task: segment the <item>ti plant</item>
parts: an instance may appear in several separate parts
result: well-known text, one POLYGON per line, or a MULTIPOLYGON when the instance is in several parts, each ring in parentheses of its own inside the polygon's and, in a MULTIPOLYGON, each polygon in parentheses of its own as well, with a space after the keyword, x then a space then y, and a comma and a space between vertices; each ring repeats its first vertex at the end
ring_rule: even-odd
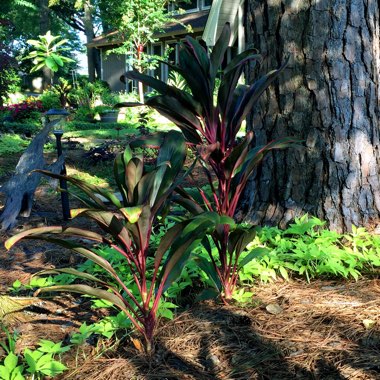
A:
MULTIPOLYGON (((84 192, 87 197, 81 197, 86 207, 72 210, 72 217, 82 216, 96 222, 105 234, 73 227, 49 227, 35 228, 21 233, 9 239, 5 245, 8 250, 21 238, 40 239, 57 244, 91 260, 104 269, 113 280, 111 283, 94 275, 71 268, 59 269, 60 272, 72 274, 85 280, 97 283, 99 287, 93 287, 86 284, 76 284, 43 288, 39 291, 71 291, 96 297, 109 301, 123 311, 143 337, 146 352, 151 352, 154 346, 153 339, 157 321, 157 313, 161 298, 172 282, 178 278, 193 246, 200 243, 207 230, 214 228, 216 224, 230 222, 216 213, 206 213, 176 224, 163 237, 154 254, 152 271, 148 269, 151 253, 149 249, 153 224, 160 210, 183 177, 180 173, 186 156, 186 146, 181 132, 171 131, 166 135, 161 146, 154 169, 150 171, 145 170, 142 157, 134 156, 129 146, 115 159, 114 170, 115 178, 122 197, 121 201, 113 193, 71 177, 64 178, 84 192), (128 265, 133 277, 135 290, 125 284, 111 264, 97 253, 96 246, 83 243, 84 240, 112 247, 128 265), (99 198, 99 194, 112 205, 108 206, 99 198)), ((61 180, 62 176, 40 171, 52 177, 61 180)))
MULTIPOLYGON (((263 93, 285 68, 286 62, 279 68, 264 75, 249 85, 240 85, 239 81, 246 63, 261 63, 262 58, 255 50, 249 49, 236 56, 223 71, 219 88, 216 88, 216 79, 227 50, 231 34, 229 24, 226 24, 210 55, 199 42, 189 36, 180 44, 179 64, 175 65, 165 62, 170 69, 180 74, 186 81, 191 93, 167 84, 154 78, 135 71, 126 72, 126 77, 140 81, 157 91, 159 95, 149 97, 145 104, 155 109, 176 124, 182 131, 187 143, 193 150, 202 164, 213 193, 210 198, 200 189, 200 201, 180 190, 179 202, 196 215, 206 210, 216 212, 220 215, 234 216, 239 201, 249 178, 267 153, 275 149, 282 149, 292 144, 296 140, 287 137, 272 141, 265 145, 252 147, 253 133, 249 131, 241 141, 236 138, 243 122, 263 93), (216 90, 218 95, 213 98, 216 90)), ((207 243, 211 264, 203 262, 202 267, 214 279, 214 283, 225 302, 231 299, 237 282, 239 268, 259 253, 254 251, 247 259, 239 260, 240 256, 254 235, 254 229, 245 229, 239 228, 232 231, 229 225, 220 226, 211 235, 218 251, 218 260, 215 260, 207 243)), ((123 103, 124 106, 136 106, 136 103, 123 103)))

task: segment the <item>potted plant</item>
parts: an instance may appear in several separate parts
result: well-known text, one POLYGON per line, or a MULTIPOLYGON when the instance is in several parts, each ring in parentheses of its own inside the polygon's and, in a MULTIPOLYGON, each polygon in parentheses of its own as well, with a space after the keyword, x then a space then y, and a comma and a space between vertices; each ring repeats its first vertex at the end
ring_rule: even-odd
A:
POLYGON ((110 106, 104 105, 99 105, 94 108, 95 113, 99 114, 100 118, 100 122, 105 123, 116 123, 118 119, 119 111, 120 110, 114 109, 110 106))

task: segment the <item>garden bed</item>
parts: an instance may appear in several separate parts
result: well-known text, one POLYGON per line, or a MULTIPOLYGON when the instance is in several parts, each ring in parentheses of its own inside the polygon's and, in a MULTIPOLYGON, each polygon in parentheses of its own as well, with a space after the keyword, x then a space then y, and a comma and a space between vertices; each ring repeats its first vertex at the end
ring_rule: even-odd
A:
MULTIPOLYGON (((176 310, 175 318, 169 321, 162 319, 157 333, 155 354, 148 358, 140 351, 139 340, 119 332, 110 339, 90 339, 77 350, 73 349, 62 355, 63 362, 71 369, 59 377, 63 379, 89 379, 93 380, 122 379, 243 379, 380 379, 380 280, 367 276, 355 281, 312 280, 311 283, 293 278, 286 282, 280 279, 272 283, 264 284, 257 282, 249 290, 254 293, 248 303, 225 306, 209 301, 194 303, 192 298, 176 310)), ((41 338, 67 343, 83 322, 90 324, 100 320, 109 314, 109 309, 91 309, 91 303, 87 298, 75 295, 59 295, 38 300, 33 306, 12 315, 7 322, 9 328, 18 330, 17 350, 21 351, 26 347, 33 348, 41 338)), ((70 253, 52 245, 36 241, 23 241, 9 252, 0 246, 0 294, 5 294, 16 280, 26 283, 34 272, 43 269, 68 266, 76 260, 70 253)), ((59 197, 45 185, 36 192, 36 201, 30 219, 21 220, 15 231, 20 231, 33 226, 62 224, 59 197)), ((92 164, 83 159, 83 149, 78 147, 67 153, 68 170, 80 175, 88 170, 92 181, 97 181, 97 175, 106 187, 112 175, 110 165, 92 164)), ((85 223, 78 219, 79 227, 96 228, 85 223)), ((202 176, 196 171, 195 182, 202 183, 202 176)), ((11 235, 2 233, 0 237, 2 242, 11 235)), ((4 200, 0 197, 0 209, 4 200)), ((2 332, 0 340, 5 338, 2 332)))
MULTIPOLYGON (((309 284, 303 281, 280 282, 255 285, 252 302, 239 306, 223 306, 210 302, 204 302, 187 309, 180 310, 173 321, 161 321, 156 341, 157 345, 155 355, 148 359, 134 347, 129 337, 125 337, 120 343, 97 343, 93 341, 86 344, 79 355, 75 351, 65 355, 64 360, 73 370, 64 374, 61 378, 70 379, 183 379, 370 379, 378 379, 380 375, 379 331, 380 281, 376 279, 361 279, 357 282, 349 281, 314 281, 309 284), (278 305, 278 314, 273 314, 267 310, 269 305, 278 305), (365 326, 368 320, 375 322, 371 328, 365 326)), ((20 333, 18 348, 32 347, 40 338, 56 341, 64 340, 84 322, 91 323, 107 314, 105 310, 91 311, 89 301, 79 296, 58 296, 46 300, 17 315, 12 324, 20 333)), ((57 265, 66 265, 73 258, 51 247, 34 244, 23 244, 12 252, 11 256, 2 250, 0 256, 0 279, 2 292, 16 279, 26 280, 36 270, 57 265)))

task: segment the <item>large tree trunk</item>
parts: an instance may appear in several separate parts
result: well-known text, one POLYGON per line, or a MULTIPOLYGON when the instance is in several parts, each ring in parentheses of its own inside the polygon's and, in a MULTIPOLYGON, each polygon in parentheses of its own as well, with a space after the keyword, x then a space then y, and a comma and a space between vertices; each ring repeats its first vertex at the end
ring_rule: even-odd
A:
MULTIPOLYGON (((51 24, 50 19, 50 15, 49 0, 39 0, 39 12, 40 16, 39 23, 39 27, 40 35, 44 35, 50 30, 51 24)), ((45 89, 51 85, 53 81, 53 74, 52 70, 45 66, 42 70, 43 75, 42 82, 42 88, 45 89)))
POLYGON ((287 135, 297 136, 305 141, 306 148, 275 152, 265 160, 248 187, 241 209, 249 221, 284 225, 292 218, 305 212, 315 215, 328 221, 330 227, 339 231, 351 229, 351 225, 367 225, 378 222, 380 209, 379 156, 379 102, 380 92, 379 77, 380 59, 379 4, 377 0, 248 0, 246 26, 247 42, 253 45, 268 57, 262 68, 264 72, 276 67, 290 54, 290 63, 278 83, 272 86, 263 97, 261 103, 254 112, 249 125, 255 131, 258 144, 274 138, 287 135))
MULTIPOLYGON (((99 50, 93 47, 87 47, 87 57, 88 67, 89 81, 94 82, 96 78, 100 79, 100 54, 99 50)), ((95 36, 94 32, 93 23, 92 6, 88 0, 84 4, 84 25, 86 38, 86 42, 89 43, 92 41, 95 36)))

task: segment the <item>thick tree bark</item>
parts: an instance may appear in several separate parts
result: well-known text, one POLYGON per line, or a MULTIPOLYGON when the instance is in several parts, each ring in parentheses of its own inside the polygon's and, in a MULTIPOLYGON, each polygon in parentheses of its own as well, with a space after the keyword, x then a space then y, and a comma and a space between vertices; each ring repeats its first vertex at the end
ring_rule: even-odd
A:
MULTIPOLYGON (((39 11, 40 15, 39 24, 40 35, 45 35, 50 29, 51 22, 50 21, 50 10, 48 4, 48 0, 39 0, 39 11)), ((51 85, 53 80, 53 72, 49 68, 45 66, 42 70, 43 74, 42 86, 44 90, 45 89, 51 85)))
POLYGON ((290 54, 290 63, 278 82, 267 91, 248 124, 255 131, 257 143, 264 143, 278 137, 288 135, 297 136, 305 141, 305 148, 275 152, 265 160, 248 186, 240 209, 247 219, 256 223, 267 223, 284 225, 295 216, 307 212, 327 220, 331 228, 341 231, 351 229, 351 225, 368 225, 379 221, 380 206, 379 155, 379 108, 380 90, 379 77, 380 59, 379 4, 377 0, 247 0, 246 34, 248 43, 252 44, 268 58, 262 67, 263 72, 276 67, 290 54))
MULTIPOLYGON (((94 82, 96 78, 100 78, 100 53, 98 49, 91 47, 87 47, 87 57, 88 67, 89 81, 94 82)), ((85 1, 84 4, 84 24, 85 32, 87 43, 91 42, 95 36, 94 31, 93 24, 92 7, 89 1, 85 1)))

